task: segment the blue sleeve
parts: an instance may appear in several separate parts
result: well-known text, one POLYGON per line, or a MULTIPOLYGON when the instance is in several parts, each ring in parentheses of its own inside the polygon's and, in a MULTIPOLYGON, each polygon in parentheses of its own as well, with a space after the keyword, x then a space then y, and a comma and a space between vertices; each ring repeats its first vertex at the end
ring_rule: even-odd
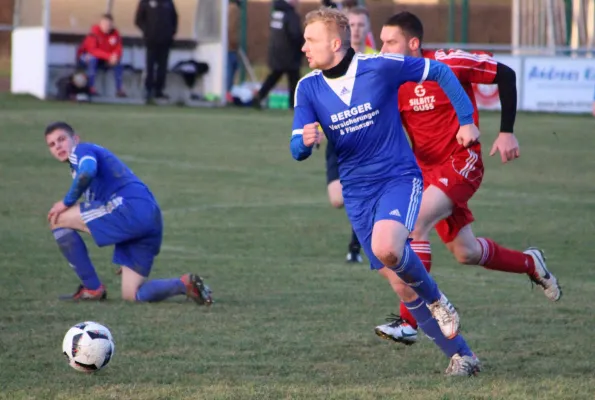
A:
POLYGON ((414 82, 421 83, 426 79, 429 66, 429 60, 423 58, 409 57, 398 54, 380 53, 382 54, 375 55, 375 62, 378 65, 382 75, 393 87, 398 87, 406 82, 414 82))
POLYGON ((290 143, 290 150, 293 158, 299 161, 306 159, 312 154, 312 147, 307 147, 303 142, 302 134, 304 126, 311 123, 317 122, 316 114, 308 97, 303 81, 300 81, 297 86, 295 94, 294 105, 294 117, 292 127, 292 135, 290 143))
POLYGON ((406 82, 412 82, 421 83, 426 80, 436 81, 449 98, 457 114, 460 125, 474 124, 473 120, 474 108, 472 103, 456 76, 447 65, 434 60, 418 57, 411 57, 394 54, 383 54, 379 56, 387 77, 391 77, 392 81, 397 87, 406 82))
POLYGON ((90 185, 97 172, 97 160, 93 151, 86 148, 80 149, 78 145, 73 157, 71 155, 71 162, 77 162, 73 166, 76 171, 76 175, 68 192, 63 199, 64 204, 69 207, 75 204, 80 197, 90 185))
POLYGON ((426 59, 429 64, 427 76, 427 80, 436 81, 449 98, 458 117, 459 123, 461 126, 475 123, 474 122, 473 116, 474 112, 474 107, 467 94, 456 76, 447 65, 437 61, 426 59))

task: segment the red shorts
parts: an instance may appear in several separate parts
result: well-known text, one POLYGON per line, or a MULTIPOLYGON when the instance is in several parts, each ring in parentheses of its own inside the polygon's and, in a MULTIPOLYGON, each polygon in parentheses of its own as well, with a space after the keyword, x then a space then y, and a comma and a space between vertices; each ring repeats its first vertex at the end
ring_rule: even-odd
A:
POLYGON ((480 149, 467 149, 455 154, 442 164, 423 169, 424 190, 431 185, 435 186, 444 192, 454 203, 453 211, 451 215, 437 224, 435 228, 442 241, 447 244, 454 240, 462 228, 474 221, 474 217, 468 206, 468 202, 480 186, 483 177, 484 169, 480 149))

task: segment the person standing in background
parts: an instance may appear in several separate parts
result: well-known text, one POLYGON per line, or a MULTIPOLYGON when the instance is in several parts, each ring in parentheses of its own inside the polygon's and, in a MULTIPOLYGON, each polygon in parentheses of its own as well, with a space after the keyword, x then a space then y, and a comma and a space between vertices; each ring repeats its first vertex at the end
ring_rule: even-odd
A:
POLYGON ((351 46, 357 53, 370 54, 376 53, 376 50, 367 44, 370 31, 370 25, 369 14, 366 8, 358 6, 351 8, 347 11, 351 32, 351 46))
POLYGON ((289 99, 289 107, 293 110, 294 100, 294 95, 297 84, 300 78, 300 69, 302 58, 302 54, 301 49, 304 42, 301 19, 295 8, 299 1, 297 0, 274 0, 273 9, 270 22, 270 28, 268 54, 268 61, 270 72, 253 102, 254 107, 260 108, 262 100, 266 98, 271 89, 275 86, 283 74, 287 74, 288 79, 289 99))
MULTIPOLYGON (((342 11, 347 15, 350 10, 354 8, 357 8, 359 4, 358 0, 337 0, 334 2, 330 0, 322 0, 322 5, 325 7, 336 8, 342 11)), ((373 34, 370 28, 365 38, 365 46, 371 51, 376 51, 376 46, 373 34)), ((369 13, 368 18, 369 20, 369 13)))
POLYGON ((231 91, 234 83, 236 73, 239 65, 238 52, 239 48, 240 18, 241 0, 231 0, 228 9, 228 49, 227 72, 227 81, 226 94, 228 102, 233 102, 233 99, 231 95, 231 91))
POLYGON ((163 91, 165 87, 169 53, 178 27, 178 17, 173 0, 140 0, 137 10, 135 20, 135 25, 142 31, 146 49, 146 74, 145 83, 146 97, 147 101, 154 99, 168 99, 168 97, 163 91))

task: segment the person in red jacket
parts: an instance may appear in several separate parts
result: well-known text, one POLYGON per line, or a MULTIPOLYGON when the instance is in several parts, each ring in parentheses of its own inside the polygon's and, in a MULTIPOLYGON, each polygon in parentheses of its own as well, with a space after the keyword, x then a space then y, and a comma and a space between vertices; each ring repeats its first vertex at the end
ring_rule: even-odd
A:
POLYGON ((117 96, 122 97, 126 96, 122 88, 122 80, 123 68, 121 64, 122 50, 122 40, 118 31, 113 25, 113 18, 111 14, 104 14, 97 25, 92 26, 91 30, 77 50, 77 60, 82 67, 86 68, 91 94, 97 94, 94 84, 95 76, 97 72, 98 68, 111 68, 115 76, 117 96))

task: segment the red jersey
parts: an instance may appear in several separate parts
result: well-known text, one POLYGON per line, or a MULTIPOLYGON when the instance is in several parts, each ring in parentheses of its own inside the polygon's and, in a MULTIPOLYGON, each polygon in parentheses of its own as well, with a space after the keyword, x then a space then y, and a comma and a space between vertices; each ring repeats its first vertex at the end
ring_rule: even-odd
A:
POLYGON ((100 29, 99 25, 94 25, 91 30, 77 50, 77 59, 79 59, 81 55, 87 53, 99 59, 107 61, 114 52, 118 57, 120 60, 122 53, 122 42, 121 37, 117 29, 113 28, 111 32, 105 33, 100 29))
MULTIPOLYGON (((410 138, 415 156, 421 168, 443 163, 453 154, 463 149, 456 139, 460 125, 456 113, 447 96, 436 82, 426 81, 421 84, 409 82, 402 85, 399 91, 398 100, 402 122, 410 138)), ((479 127, 479 118, 472 83, 493 84, 497 69, 497 62, 488 54, 472 54, 459 50, 439 51, 423 51, 421 56, 442 62, 448 65, 458 78, 475 107, 474 118, 475 124, 479 127)), ((479 155, 481 148, 479 142, 471 148, 479 155)))

